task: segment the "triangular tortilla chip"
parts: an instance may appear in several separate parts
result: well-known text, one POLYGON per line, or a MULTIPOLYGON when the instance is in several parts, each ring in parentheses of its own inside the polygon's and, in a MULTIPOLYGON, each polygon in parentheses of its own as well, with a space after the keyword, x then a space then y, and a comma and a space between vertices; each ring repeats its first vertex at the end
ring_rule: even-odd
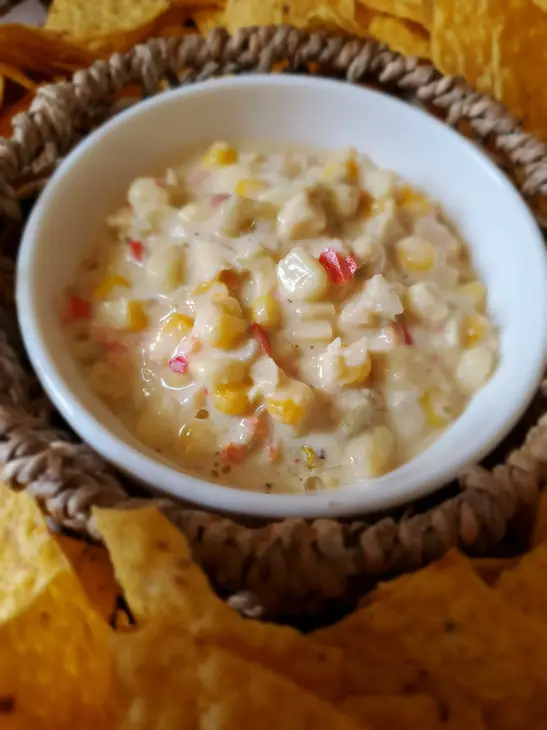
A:
POLYGON ((171 623, 173 631, 186 630, 207 641, 286 675, 298 684, 324 698, 336 699, 342 694, 341 673, 342 652, 337 649, 319 646, 293 629, 243 618, 229 607, 215 594, 203 572, 193 561, 184 535, 154 507, 135 510, 94 509, 95 522, 108 548, 117 577, 129 606, 137 622, 143 624, 151 620, 171 623))

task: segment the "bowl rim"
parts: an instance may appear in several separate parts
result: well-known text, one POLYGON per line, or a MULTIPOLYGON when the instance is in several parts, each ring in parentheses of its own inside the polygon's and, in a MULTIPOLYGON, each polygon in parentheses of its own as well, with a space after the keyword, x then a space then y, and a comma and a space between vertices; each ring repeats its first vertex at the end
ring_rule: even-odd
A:
POLYGON ((178 499, 216 511, 272 519, 291 517, 313 518, 322 517, 345 517, 384 510, 412 502, 435 491, 454 478, 465 467, 482 459, 509 433, 525 411, 541 380, 547 348, 547 258, 541 233, 529 209, 509 179, 477 146, 424 111, 382 92, 335 80, 308 76, 251 74, 245 76, 225 77, 190 86, 177 88, 133 105, 115 116, 85 138, 60 164, 32 210, 22 238, 17 262, 16 295, 19 324, 31 363, 40 362, 37 375, 50 399, 62 415, 85 442, 121 471, 146 484, 153 490, 167 493, 178 499), (55 183, 74 167, 108 134, 155 107, 181 101, 186 97, 217 93, 219 88, 267 86, 315 87, 323 93, 345 86, 347 93, 368 95, 372 102, 392 105, 394 111, 405 109, 405 114, 420 118, 423 124, 442 127, 445 133, 456 137, 472 156, 515 201, 526 223, 531 252, 534 238, 538 270, 543 271, 543 288, 545 303, 541 316, 544 325, 537 343, 537 359, 530 369, 530 377, 513 409, 508 412, 496 432, 474 449, 472 457, 459 461, 458 465, 427 470, 416 480, 416 463, 420 467, 422 454, 431 455, 438 445, 449 438, 450 430, 419 456, 388 474, 369 482, 384 489, 381 495, 375 490, 347 485, 343 489, 310 494, 271 494, 219 485, 178 471, 155 458, 123 441, 83 406, 76 392, 61 375, 40 330, 36 325, 38 306, 25 274, 32 268, 32 256, 42 217, 46 216, 55 183), (408 477, 409 465, 413 465, 410 476, 411 486, 400 484, 401 478, 408 477))

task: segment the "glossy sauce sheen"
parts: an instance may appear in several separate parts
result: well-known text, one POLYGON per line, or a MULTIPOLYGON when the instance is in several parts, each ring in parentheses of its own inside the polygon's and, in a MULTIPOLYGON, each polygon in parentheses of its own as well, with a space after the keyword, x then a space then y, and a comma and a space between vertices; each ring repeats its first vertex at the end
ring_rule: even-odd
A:
POLYGON ((460 239, 444 221, 438 205, 353 149, 330 153, 288 148, 233 147, 219 142, 160 179, 140 178, 128 188, 128 205, 109 218, 111 237, 94 252, 66 299, 63 315, 73 352, 90 386, 138 438, 182 471, 223 484, 270 492, 300 492, 331 488, 380 475, 408 461, 441 434, 463 410, 471 396, 484 385, 496 367, 497 332, 486 315, 486 290, 476 277, 460 239))

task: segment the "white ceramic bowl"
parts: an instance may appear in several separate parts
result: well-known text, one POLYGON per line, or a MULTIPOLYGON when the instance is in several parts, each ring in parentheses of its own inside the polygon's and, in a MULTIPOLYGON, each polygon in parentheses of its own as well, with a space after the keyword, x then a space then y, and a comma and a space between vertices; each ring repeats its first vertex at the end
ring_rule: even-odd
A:
POLYGON ((468 141, 419 110, 379 93, 334 81, 282 75, 229 78, 164 93, 126 111, 91 135, 62 163, 35 206, 23 238, 18 265, 17 296, 20 323, 26 346, 39 378, 58 409, 83 439, 119 468, 151 486, 185 500, 221 511, 271 518, 290 516, 343 516, 383 509, 425 495, 456 476, 461 468, 484 457, 512 428, 536 390, 544 367, 547 338, 547 270, 542 238, 524 202, 504 175, 468 141), (491 314, 501 330, 501 360, 495 375, 451 428, 431 447, 413 461, 380 478, 332 492, 298 495, 269 495, 218 486, 177 472, 140 444, 88 390, 69 357, 57 313, 64 288, 70 283, 85 252, 102 233, 105 216, 120 204, 128 184, 138 175, 158 172, 183 157, 186 148, 218 139, 299 143, 329 148, 353 146, 369 154, 376 164, 393 169, 440 201, 471 247, 477 268, 488 286, 491 314))

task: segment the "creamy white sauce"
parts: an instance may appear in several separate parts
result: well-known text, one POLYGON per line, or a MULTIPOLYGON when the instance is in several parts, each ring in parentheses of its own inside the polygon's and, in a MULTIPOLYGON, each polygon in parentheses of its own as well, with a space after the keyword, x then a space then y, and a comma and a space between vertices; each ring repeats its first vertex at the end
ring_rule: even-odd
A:
POLYGON ((236 150, 221 142, 158 179, 140 178, 129 187, 127 206, 109 218, 111 237, 99 246, 68 294, 64 315, 71 348, 91 387, 138 438, 181 470, 223 484, 271 492, 299 492, 330 488, 380 475, 413 458, 448 427, 495 370, 498 343, 495 329, 485 313, 486 291, 476 277, 460 238, 443 220, 439 206, 401 181, 394 173, 376 168, 368 158, 349 149, 335 154, 305 150, 240 147, 236 150))

